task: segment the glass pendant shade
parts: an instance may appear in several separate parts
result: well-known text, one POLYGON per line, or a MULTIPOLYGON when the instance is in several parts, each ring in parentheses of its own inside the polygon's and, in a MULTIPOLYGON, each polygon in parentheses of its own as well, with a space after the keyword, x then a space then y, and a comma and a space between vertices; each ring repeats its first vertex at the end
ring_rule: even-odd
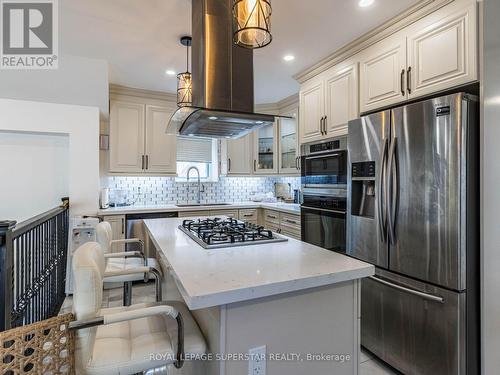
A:
POLYGON ((233 21, 234 33, 233 35, 234 43, 245 48, 254 49, 263 47, 272 42, 271 27, 271 16, 272 10, 270 0, 234 0, 233 7, 233 21))
POLYGON ((192 78, 190 72, 185 72, 177 75, 177 105, 180 107, 191 105, 192 101, 192 78))

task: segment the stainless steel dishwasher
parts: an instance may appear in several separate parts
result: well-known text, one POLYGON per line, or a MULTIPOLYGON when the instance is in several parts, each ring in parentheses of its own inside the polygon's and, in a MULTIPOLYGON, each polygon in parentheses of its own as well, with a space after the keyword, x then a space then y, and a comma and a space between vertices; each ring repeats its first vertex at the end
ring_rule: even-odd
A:
MULTIPOLYGON (((138 238, 144 241, 144 250, 146 257, 156 258, 156 249, 148 234, 143 220, 148 219, 167 218, 171 218, 178 217, 178 212, 161 212, 157 213, 151 213, 129 214, 126 215, 126 238, 138 238)), ((135 248, 131 248, 135 245, 133 244, 127 246, 127 250, 135 250, 135 248)))

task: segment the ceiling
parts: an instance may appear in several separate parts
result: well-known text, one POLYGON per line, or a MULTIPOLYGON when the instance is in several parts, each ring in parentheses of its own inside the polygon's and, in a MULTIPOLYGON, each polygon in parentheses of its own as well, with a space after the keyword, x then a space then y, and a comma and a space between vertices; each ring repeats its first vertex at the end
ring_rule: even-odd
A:
MULTIPOLYGON (((109 77, 111 83, 157 91, 176 92, 176 76, 166 76, 167 68, 179 72, 185 70, 186 52, 179 42, 180 35, 190 35, 191 23, 191 0, 65 0, 60 2, 60 39, 61 53, 107 60, 110 68, 109 77)), ((344 45, 406 9, 419 0, 377 0, 369 8, 359 8, 357 0, 272 0, 272 30, 273 40, 270 45, 254 52, 255 78, 255 103, 272 103, 298 92, 298 83, 291 77, 344 45), (296 59, 291 62, 285 62, 282 57, 286 54, 293 54, 296 59)))

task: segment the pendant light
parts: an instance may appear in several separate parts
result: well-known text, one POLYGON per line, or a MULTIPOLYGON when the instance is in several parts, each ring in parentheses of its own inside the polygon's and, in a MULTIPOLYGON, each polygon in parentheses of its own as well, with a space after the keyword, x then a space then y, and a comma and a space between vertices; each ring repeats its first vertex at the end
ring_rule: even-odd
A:
POLYGON ((183 36, 180 40, 181 44, 186 47, 187 54, 186 67, 186 71, 177 75, 177 103, 178 107, 188 106, 192 104, 192 77, 189 71, 189 48, 192 44, 192 38, 188 36, 183 36))
POLYGON ((255 49, 264 47, 272 42, 271 27, 271 16, 272 10, 270 0, 234 0, 233 5, 233 28, 234 32, 233 37, 234 43, 244 48, 255 49))

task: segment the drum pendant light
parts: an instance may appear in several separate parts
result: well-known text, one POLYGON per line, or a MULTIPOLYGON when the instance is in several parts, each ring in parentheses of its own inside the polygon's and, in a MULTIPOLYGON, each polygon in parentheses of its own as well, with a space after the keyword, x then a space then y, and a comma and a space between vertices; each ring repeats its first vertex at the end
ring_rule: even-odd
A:
POLYGON ((271 28, 271 16, 272 10, 270 0, 234 0, 233 5, 233 37, 234 43, 244 48, 255 49, 265 47, 272 41, 271 28))
POLYGON ((187 54, 186 67, 186 71, 177 75, 177 103, 178 107, 189 106, 192 102, 192 77, 189 71, 189 48, 192 44, 192 38, 188 36, 183 36, 180 41, 182 45, 186 47, 187 54))

